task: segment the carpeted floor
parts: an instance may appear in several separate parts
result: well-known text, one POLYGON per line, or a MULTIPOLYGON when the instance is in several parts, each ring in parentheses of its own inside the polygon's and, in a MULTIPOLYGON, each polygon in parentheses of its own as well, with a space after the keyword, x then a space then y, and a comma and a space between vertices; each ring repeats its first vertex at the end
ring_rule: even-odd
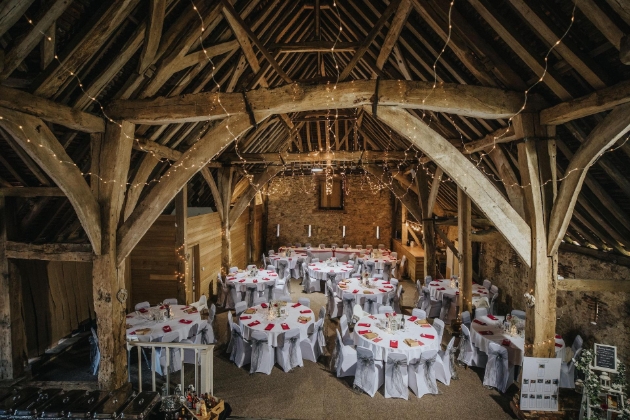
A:
MULTIPOLYGON (((234 416, 249 418, 280 419, 355 419, 389 418, 404 419, 451 419, 455 418, 492 420, 514 418, 508 404, 517 388, 513 385, 504 396, 497 391, 486 389, 482 384, 483 370, 458 368, 459 379, 446 386, 437 382, 441 394, 436 396, 427 395, 419 399, 410 391, 409 400, 384 399, 382 387, 373 399, 352 389, 353 377, 338 379, 328 369, 329 355, 334 345, 334 331, 338 326, 337 321, 326 320, 328 355, 323 356, 317 364, 305 360, 305 366, 285 374, 277 365, 269 376, 263 374, 249 375, 248 366, 241 370, 230 362, 225 352, 227 335, 227 312, 219 310, 214 326, 217 343, 214 361, 214 394, 226 400, 232 407, 234 416)), ((42 381, 97 380, 88 372, 89 360, 89 349, 86 339, 84 345, 75 347, 61 355, 36 374, 34 379, 42 381)), ((321 293, 303 294, 298 280, 292 280, 292 295, 294 302, 300 297, 308 297, 311 301, 311 307, 316 315, 325 302, 325 296, 321 293)), ((403 304, 412 302, 415 295, 412 282, 402 282, 406 291, 403 304)), ((132 351, 132 360, 130 369, 132 385, 137 388, 137 358, 132 351)), ((150 389, 150 370, 142 362, 143 387, 150 389)), ((185 368, 185 384, 193 383, 193 371, 185 368)), ((171 375, 172 385, 179 382, 179 371, 171 375)), ((157 377, 158 390, 162 385, 165 379, 157 377)), ((452 336, 445 331, 444 345, 452 336)), ((411 308, 405 306, 404 313, 410 313, 411 308)))

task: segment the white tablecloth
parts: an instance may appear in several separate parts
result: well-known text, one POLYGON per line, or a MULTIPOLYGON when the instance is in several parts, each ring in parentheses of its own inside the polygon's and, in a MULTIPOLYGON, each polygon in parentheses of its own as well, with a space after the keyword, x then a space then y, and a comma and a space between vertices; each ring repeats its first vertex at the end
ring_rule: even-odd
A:
POLYGON ((239 323, 242 329, 244 338, 249 340, 252 330, 261 331, 267 334, 269 343, 273 346, 277 348, 279 335, 299 328, 300 334, 300 341, 307 338, 309 326, 315 323, 315 313, 309 308, 297 303, 287 302, 288 315, 284 318, 276 318, 272 320, 268 319, 269 310, 264 308, 260 304, 249 309, 256 309, 256 313, 252 314, 243 313, 239 318, 239 323), (309 322, 303 323, 298 321, 299 316, 310 317, 309 322), (274 324, 273 330, 267 331, 265 329, 270 323, 274 324), (285 323, 290 327, 285 331, 280 324, 285 323), (261 322, 259 324, 251 327, 248 325, 257 321, 261 322), (311 311, 307 313, 300 313, 303 311, 311 311))
POLYGON ((338 280, 345 279, 349 277, 352 271, 353 267, 349 265, 342 263, 338 263, 330 267, 324 262, 320 262, 316 263, 312 263, 307 266, 311 279, 327 280, 327 273, 335 273, 338 280))
POLYGON ((377 326, 380 323, 384 324, 385 315, 381 314, 377 315, 369 316, 360 319, 354 329, 354 341, 356 345, 368 348, 374 352, 375 360, 387 360, 388 353, 398 353, 406 355, 408 360, 420 357, 423 351, 430 350, 440 350, 440 345, 439 340, 436 330, 430 325, 423 327, 413 322, 409 321, 410 316, 405 316, 406 321, 404 330, 400 330, 393 333, 389 333, 377 326), (366 330, 377 333, 382 340, 378 342, 374 342, 374 340, 369 340, 358 333, 366 330), (407 338, 415 340, 419 340, 422 344, 416 347, 410 347, 403 341, 407 338), (390 347, 390 340, 398 340, 398 348, 394 348, 390 347), (433 339, 422 337, 421 334, 429 335, 434 337, 433 339), (371 327, 365 327, 358 324, 369 324, 371 327))
POLYGON ((295 269, 298 259, 302 258, 306 259, 307 255, 305 254, 295 253, 297 254, 290 257, 286 257, 284 252, 282 252, 269 257, 271 263, 277 270, 278 266, 278 262, 283 259, 287 260, 289 269, 295 269))
MULTIPOLYGON (((172 332, 176 332, 180 341, 187 338, 191 328, 201 322, 200 312, 196 312, 189 314, 183 311, 192 307, 184 305, 170 305, 173 316, 170 320, 157 322, 150 319, 150 314, 152 310, 158 309, 161 307, 154 307, 149 309, 144 313, 138 311, 130 313, 126 317, 126 335, 128 340, 147 342, 154 340, 167 334, 162 327, 169 326, 172 332), (143 328, 150 328, 151 331, 144 335, 136 334, 135 331, 143 328), (188 324, 180 322, 182 320, 189 320, 193 322, 188 324)), ((171 334, 168 336, 173 336, 176 334, 171 334)))
POLYGON ((257 284, 257 291, 265 291, 268 285, 274 285, 279 276, 275 272, 266 270, 259 270, 258 275, 253 277, 248 276, 247 272, 240 272, 231 274, 227 276, 227 281, 236 285, 236 290, 238 291, 245 292, 248 285, 252 285, 257 284))
POLYGON ((349 278, 343 281, 345 282, 340 282, 335 286, 335 290, 338 296, 342 296, 343 292, 355 294, 356 300, 356 304, 362 304, 364 296, 377 296, 377 303, 383 303, 385 296, 391 293, 395 293, 395 288, 388 282, 374 278, 369 279, 370 283, 374 285, 374 288, 366 288, 361 285, 360 279, 356 278, 349 278), (356 289, 357 293, 353 293, 356 289))
POLYGON ((375 263, 375 269, 378 270, 383 270, 385 261, 386 262, 392 262, 392 267, 396 264, 396 259, 389 256, 389 253, 390 252, 386 252, 387 255, 381 255, 373 257, 369 257, 365 256, 363 258, 364 262, 366 262, 371 261, 375 263))
MULTIPOLYGON (((366 250, 359 250, 351 248, 344 249, 342 248, 337 248, 333 250, 332 248, 324 248, 322 249, 314 247, 309 248, 303 247, 297 248, 292 248, 298 253, 306 255, 307 251, 310 250, 314 258, 318 258, 321 260, 325 260, 331 257, 336 257, 339 261, 343 262, 347 262, 351 254, 356 254, 357 256, 366 252, 366 250)), ((284 251, 284 247, 279 248, 279 252, 284 251)))
MULTIPOLYGON (((442 301, 444 295, 448 295, 453 297, 458 296, 458 289, 450 287, 450 279, 444 279, 442 280, 434 280, 429 285, 430 294, 432 299, 442 301)), ((489 295, 487 290, 483 286, 476 284, 472 284, 473 296, 472 303, 476 308, 478 303, 483 297, 487 298, 489 304, 489 295)))
MULTIPOLYGON (((502 327, 504 316, 497 316, 498 320, 493 320, 487 317, 479 317, 477 320, 487 325, 482 325, 474 321, 472 322, 470 331, 472 344, 484 352, 488 352, 490 342, 501 344, 505 338, 509 340, 511 345, 507 346, 509 363, 515 365, 522 365, 524 354, 524 339, 518 336, 514 337, 504 332, 502 327), (481 331, 491 331, 492 335, 483 335, 481 331)), ((563 338, 556 338, 556 357, 563 357, 565 345, 563 338)))

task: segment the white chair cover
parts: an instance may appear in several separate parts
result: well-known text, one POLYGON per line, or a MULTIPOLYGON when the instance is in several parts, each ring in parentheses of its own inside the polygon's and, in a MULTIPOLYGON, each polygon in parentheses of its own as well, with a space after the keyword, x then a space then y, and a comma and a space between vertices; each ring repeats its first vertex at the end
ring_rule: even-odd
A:
MULTIPOLYGON (((171 348, 167 350, 166 348, 161 348, 159 360, 161 369, 162 372, 166 372, 167 362, 167 352, 168 354, 168 369, 171 373, 176 371, 180 371, 182 367, 182 354, 180 349, 171 348)), ((164 334, 161 341, 171 343, 179 342, 179 332, 175 331, 171 331, 171 332, 164 334)))
POLYGON ((229 270, 230 273, 234 273, 238 272, 238 267, 231 267, 229 270))
POLYGON ((483 282, 483 287, 487 290, 489 291, 492 285, 491 281, 487 279, 486 278, 483 282))
POLYGON ((511 313, 512 316, 515 316, 519 318, 524 320, 526 319, 526 315, 525 311, 519 310, 512 310, 511 313))
POLYGON ((438 319, 434 319, 433 323, 433 327, 436 331, 438 336, 437 339, 438 345, 441 350, 441 345, 442 339, 445 329, 445 324, 442 320, 438 319))
POLYGON ((575 338, 571 348, 574 354, 576 354, 578 350, 582 348, 583 344, 583 340, 581 336, 577 334, 576 338, 575 338))
POLYGON ((165 304, 172 305, 177 305, 178 303, 177 299, 175 298, 168 298, 163 301, 162 304, 167 305, 165 304))
POLYGON ((302 297, 304 298, 298 298, 298 303, 300 303, 302 305, 310 308, 310 299, 302 297))
POLYGON ((342 341, 344 345, 353 345, 354 341, 349 331, 348 323, 346 315, 342 315, 339 321, 339 325, 341 330, 342 341))
POLYGON ((455 364, 455 353, 457 349, 454 345, 455 337, 452 337, 447 346, 446 351, 440 350, 438 352, 438 358, 435 365, 436 379, 446 385, 450 385, 450 379, 458 379, 455 364))
POLYGON ((416 316, 419 319, 426 319, 427 316, 425 311, 421 309, 415 308, 412 311, 412 316, 416 316))
POLYGON ((318 280, 314 279, 311 279, 310 275, 305 262, 303 263, 302 264, 302 271, 303 275, 302 280, 303 278, 302 284, 304 293, 310 293, 314 291, 314 284, 312 284, 318 280))
POLYGON ((484 317, 488 315, 488 311, 487 308, 477 308, 475 311, 475 319, 480 319, 478 318, 484 317))
POLYGON ((324 319, 326 314, 326 306, 321 306, 320 309, 318 319, 324 319))
POLYGON ((263 303, 267 303, 268 301, 267 296, 258 296, 254 298, 252 307, 253 306, 257 306, 263 303))
POLYGON ((355 303, 356 300, 354 294, 349 292, 344 292, 343 294, 342 292, 343 310, 343 314, 346 316, 347 320, 352 320, 353 312, 353 307, 355 303))
POLYGON ((278 346, 276 349, 276 359, 281 368, 286 372, 288 372, 296 367, 304 367, 302 357, 300 339, 300 333, 299 329, 294 329, 282 334, 278 338, 278 346))
MULTIPOLYGON (((490 314, 495 315, 497 314, 497 302, 499 298, 499 295, 498 290, 497 292, 493 294, 491 299, 490 302, 489 308, 490 314)), ((492 286, 493 288, 497 286, 492 286)))
POLYGON ((222 278, 221 272, 218 272, 217 277, 217 304, 224 307, 227 305, 227 301, 229 296, 229 290, 226 283, 222 278))
POLYGON ((456 317, 457 309, 457 297, 452 295, 444 294, 442 298, 442 306, 440 312, 440 319, 446 324, 450 324, 451 320, 456 317))
POLYGON ((432 276, 425 276, 424 281, 424 286, 429 286, 429 285, 432 280, 432 276))
POLYGON ((389 353, 385 365, 385 398, 401 398, 408 399, 408 370, 407 357, 405 354, 393 353, 389 353))
POLYGON ((334 363, 334 369, 336 372, 337 377, 354 376, 356 371, 357 357, 356 350, 350 346, 343 345, 342 339, 338 329, 336 332, 335 350, 332 359, 334 363))
POLYGON ((422 285, 419 279, 417 280, 416 281, 415 288, 414 303, 414 307, 421 308, 422 308, 423 297, 422 290, 422 285))
POLYGON ((364 311, 372 315, 377 314, 379 306, 378 299, 376 296, 366 296, 364 301, 363 310, 364 311))
POLYGON ((458 349, 459 351, 458 360, 459 362, 469 366, 484 367, 487 362, 487 356, 485 353, 479 352, 477 348, 471 343, 469 328, 462 324, 461 329, 460 341, 458 349))
POLYGON ((360 319, 371 314, 365 312, 360 304, 355 304, 353 308, 353 317, 351 322, 353 325, 357 323, 360 319))
POLYGON ((230 360, 236 364, 240 368, 247 364, 251 363, 251 355, 252 349, 250 344, 243 337, 242 332, 240 326, 236 323, 232 323, 231 338, 232 345, 230 355, 230 360))
POLYGON ((250 307, 254 306, 254 299, 259 296, 258 295, 258 285, 256 284, 248 284, 246 287, 246 291, 245 302, 247 303, 247 307, 250 307))
POLYGON ((232 333, 233 319, 231 311, 228 311, 227 314, 228 327, 227 332, 227 337, 228 343, 227 341, 226 351, 227 353, 231 353, 234 343, 232 340, 232 333))
POLYGON ((514 377, 514 366, 509 367, 508 358, 508 353, 506 348, 495 342, 490 342, 487 354, 488 358, 485 370, 483 385, 494 387, 502 393, 505 393, 506 389, 513 383, 514 377))
POLYGON ((375 361, 373 351, 367 348, 359 346, 356 350, 357 356, 357 365, 354 383, 354 387, 362 390, 373 398, 375 394, 384 382, 383 361, 375 361))
POLYGON ((380 314, 393 313, 394 311, 392 307, 390 306, 385 305, 381 305, 378 309, 378 313, 380 314))
POLYGON ((294 267, 291 271, 291 276, 294 278, 303 278, 304 276, 305 271, 306 271, 304 266, 305 258, 306 257, 298 257, 296 263, 294 267))
POLYGON ((134 309, 136 310, 134 311, 139 311, 139 310, 144 308, 148 308, 150 307, 150 303, 147 301, 143 302, 141 302, 136 304, 134 309))
POLYGON ((569 363, 563 361, 561 364, 560 380, 559 387, 562 388, 566 388, 575 389, 575 361, 580 359, 582 349, 580 347, 577 351, 569 363))
POLYGON ((270 271, 276 272, 276 270, 275 266, 270 264, 271 265, 267 265, 267 270, 270 271))
POLYGON ((303 359, 313 362, 317 362, 317 360, 324 352, 325 347, 324 324, 325 318, 321 316, 318 321, 310 326, 308 337, 304 339, 300 342, 300 347, 303 359))
POLYGON ((292 300, 291 296, 282 296, 277 300, 286 302, 291 304, 292 300))
POLYGON ((412 390, 416 395, 419 398, 426 394, 439 394, 436 379, 435 365, 439 359, 437 350, 423 351, 420 358, 411 360, 408 367, 409 385, 412 390))
POLYGON ((207 298, 205 294, 202 294, 197 302, 191 303, 190 306, 196 307, 199 312, 200 312, 205 309, 208 309, 207 302, 207 298))
POLYGON ((397 289, 395 296, 394 294, 393 305, 394 311, 398 313, 402 313, 402 302, 404 290, 403 291, 402 285, 399 285, 397 289))
POLYGON ((466 311, 463 311, 461 315, 462 324, 466 326, 469 330, 471 326, 471 317, 470 312, 466 311))
POLYGON ((249 341, 251 346, 251 355, 250 374, 253 374, 257 372, 264 373, 270 376, 274 363, 274 351, 268 340, 267 334, 261 331, 255 331, 257 330, 251 332, 249 341))
POLYGON ((235 305, 235 312, 236 316, 238 316, 248 308, 247 302, 243 301, 239 302, 235 305))
POLYGON ((236 285, 232 282, 226 282, 226 286, 228 290, 228 293, 226 301, 225 308, 230 309, 234 309, 236 304, 237 303, 242 301, 242 296, 241 292, 237 290, 236 285))
POLYGON ((343 301, 338 297, 337 297, 329 284, 327 284, 328 296, 328 306, 327 311, 330 315, 331 318, 338 318, 343 312, 343 301))

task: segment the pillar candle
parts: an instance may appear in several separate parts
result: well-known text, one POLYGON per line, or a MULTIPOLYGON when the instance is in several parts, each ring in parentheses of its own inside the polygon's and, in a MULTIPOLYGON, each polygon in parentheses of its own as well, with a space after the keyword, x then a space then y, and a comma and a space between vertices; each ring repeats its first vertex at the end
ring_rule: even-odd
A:
POLYGON ((311 237, 311 225, 309 225, 308 230, 308 237, 311 237))
POLYGON ((377 226, 376 231, 376 238, 379 239, 380 239, 380 228, 381 227, 377 226))
POLYGON ((344 226, 343 225, 342 233, 342 237, 346 238, 345 237, 346 231, 346 227, 344 226))
POLYGON ((281 225, 277 224, 277 237, 279 237, 280 231, 280 226, 281 225))

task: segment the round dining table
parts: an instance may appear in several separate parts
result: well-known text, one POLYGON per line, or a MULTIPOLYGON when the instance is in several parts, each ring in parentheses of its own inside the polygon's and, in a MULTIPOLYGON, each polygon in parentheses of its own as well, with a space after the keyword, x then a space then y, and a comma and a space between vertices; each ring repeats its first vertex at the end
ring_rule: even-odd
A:
POLYGON ((282 252, 269 256, 269 259, 272 265, 278 270, 278 265, 279 261, 283 260, 287 260, 288 264, 288 268, 292 270, 296 268, 296 265, 299 259, 306 260, 307 254, 305 253, 300 253, 296 252, 291 254, 291 256, 287 257, 285 252, 282 252))
POLYGON ((195 307, 184 305, 170 305, 172 316, 170 319, 155 321, 152 317, 167 307, 163 305, 138 310, 126 315, 126 334, 127 340, 147 342, 154 341, 159 338, 170 337, 169 341, 182 340, 188 338, 191 329, 196 325, 201 324, 201 315, 195 307))
POLYGON ((270 311, 269 303, 265 303, 249 308, 239 316, 239 324, 243 332, 243 338, 249 339, 252 331, 261 331, 267 334, 269 343, 274 347, 278 347, 278 337, 282 334, 297 329, 300 331, 300 342, 308 337, 309 327, 315 323, 315 314, 310 308, 299 303, 285 302, 272 302, 271 305, 279 305, 286 304, 287 310, 287 314, 282 317, 278 317, 270 311))
POLYGON ((266 287, 275 285, 276 280, 278 279, 278 275, 274 271, 268 270, 258 270, 257 276, 250 276, 248 271, 242 270, 237 271, 239 272, 231 273, 226 277, 228 282, 235 285, 237 291, 246 292, 247 286, 252 285, 256 285, 259 292, 265 291, 266 287))
POLYGON ((353 336, 355 345, 369 348, 374 354, 375 360, 386 361, 389 353, 397 353, 406 355, 408 360, 419 358, 423 351, 440 349, 440 339, 434 327, 423 320, 405 315, 405 328, 394 332, 384 329, 386 315, 379 314, 366 316, 360 319, 355 326, 353 336))
MULTIPOLYGON (((444 279, 442 280, 434 280, 429 283, 430 294, 432 299, 442 301, 445 294, 454 298, 459 295, 458 289, 450 287, 450 279, 444 279)), ((479 302, 483 299, 486 298, 489 307, 490 294, 482 285, 476 284, 472 284, 472 306, 477 307, 479 302)))
POLYGON ((312 263, 307 266, 311 279, 324 280, 328 280, 328 273, 336 273, 336 279, 339 280, 348 278, 353 269, 351 265, 345 263, 337 262, 330 266, 325 262, 319 262, 315 263, 312 263))
POLYGON ((361 304, 367 296, 376 296, 376 302, 380 304, 384 303, 386 300, 386 296, 395 293, 396 288, 387 281, 372 278, 368 279, 368 286, 364 286, 360 278, 348 278, 338 282, 335 288, 335 290, 338 296, 342 296, 344 292, 347 293, 351 293, 355 295, 355 304, 361 304))
MULTIPOLYGON (((491 342, 497 343, 507 348, 508 352, 508 362, 513 365, 522 366, 524 355, 524 338, 520 336, 513 336, 503 330, 503 322, 505 317, 489 315, 480 317, 472 321, 470 331, 471 341, 474 346, 487 353, 491 342)), ((555 336, 555 349, 556 357, 564 357, 565 343, 561 336, 555 336)))
POLYGON ((372 256, 366 256, 361 257, 365 262, 371 261, 369 262, 374 262, 375 266, 373 267, 377 270, 383 270, 384 266, 386 262, 390 262, 393 267, 396 263, 396 258, 391 257, 389 252, 383 250, 383 254, 372 256))

